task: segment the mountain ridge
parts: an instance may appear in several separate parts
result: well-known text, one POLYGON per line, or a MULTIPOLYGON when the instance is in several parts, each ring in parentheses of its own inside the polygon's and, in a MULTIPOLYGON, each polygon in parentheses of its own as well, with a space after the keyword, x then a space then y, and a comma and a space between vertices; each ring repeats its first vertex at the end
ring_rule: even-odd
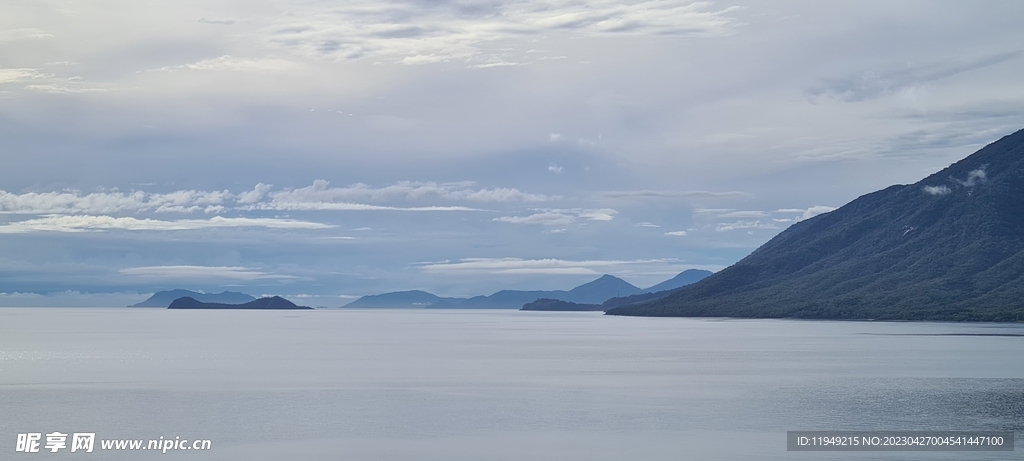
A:
POLYGON ((641 289, 617 277, 606 274, 592 281, 580 285, 569 290, 501 290, 490 295, 480 295, 467 298, 441 297, 422 290, 410 290, 363 296, 342 307, 349 308, 370 308, 381 307, 404 308, 499 308, 518 309, 529 303, 542 299, 549 299, 586 305, 595 304, 599 305, 612 298, 632 296, 647 293, 656 288, 682 286, 709 275, 710 271, 694 269, 688 269, 667 280, 646 289, 641 289))
POLYGON ((651 294, 659 292, 671 290, 692 284, 705 278, 713 274, 711 271, 696 269, 688 269, 665 281, 644 289, 642 294, 651 294))
POLYGON ((908 320, 989 321, 1024 321, 1024 129, 1006 136, 942 170, 912 184, 891 186, 862 196, 837 209, 794 224, 737 263, 701 281, 658 300, 610 309, 609 315, 908 320))
POLYGON ((518 309, 524 305, 545 298, 584 304, 598 304, 609 298, 624 292, 634 294, 641 293, 640 289, 617 277, 606 274, 590 282, 585 283, 567 291, 563 290, 501 290, 489 296, 476 296, 468 299, 452 298, 446 298, 426 307, 428 308, 495 308, 518 309))
POLYGON ((599 304, 591 303, 579 303, 546 298, 542 298, 524 305, 520 310, 532 311, 606 311, 615 307, 655 300, 667 296, 677 290, 703 279, 712 274, 710 271, 689 269, 666 281, 655 285, 644 290, 640 293, 626 296, 618 296, 610 298, 599 304), (665 286, 670 288, 654 291, 665 286))
POLYGON ((346 308, 420 308, 435 303, 444 298, 422 290, 408 290, 406 291, 391 292, 375 295, 369 295, 363 296, 345 305, 346 308))

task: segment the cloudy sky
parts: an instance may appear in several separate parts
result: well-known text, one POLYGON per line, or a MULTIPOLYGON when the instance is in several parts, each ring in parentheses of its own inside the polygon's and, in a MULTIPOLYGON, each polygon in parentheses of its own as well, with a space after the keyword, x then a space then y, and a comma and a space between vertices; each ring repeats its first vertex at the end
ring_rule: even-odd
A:
POLYGON ((316 306, 338 306, 360 295, 415 288, 452 296, 487 294, 502 288, 567 289, 608 272, 645 288, 688 268, 722 269, 792 224, 890 184, 913 182, 1024 126, 1024 5, 1019 2, 734 2, 562 0, 539 1, 349 0, 130 1, 10 0, 0 5, 0 305, 122 305, 169 288, 278 294, 316 306))

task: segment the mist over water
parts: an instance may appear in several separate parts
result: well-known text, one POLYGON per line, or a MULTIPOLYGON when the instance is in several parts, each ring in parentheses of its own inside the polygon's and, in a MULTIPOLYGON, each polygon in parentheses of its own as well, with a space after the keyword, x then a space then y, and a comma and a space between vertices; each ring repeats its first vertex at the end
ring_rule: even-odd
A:
POLYGON ((160 309, 30 309, 0 308, 0 451, 26 459, 65 459, 79 453, 13 453, 18 432, 95 432, 98 439, 212 439, 210 452, 95 451, 91 459, 274 460, 452 460, 907 459, 1020 459, 1014 452, 968 452, 786 453, 786 430, 1006 430, 1024 431, 1024 324, 893 323, 614 317, 593 313, 443 310, 175 311, 160 309))

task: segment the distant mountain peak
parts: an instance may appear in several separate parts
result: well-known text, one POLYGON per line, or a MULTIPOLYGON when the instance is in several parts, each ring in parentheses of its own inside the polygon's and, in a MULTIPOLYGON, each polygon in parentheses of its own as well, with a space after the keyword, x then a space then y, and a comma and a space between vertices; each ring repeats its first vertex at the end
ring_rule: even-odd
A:
POLYGON ((583 304, 599 304, 613 297, 628 296, 640 293, 642 290, 620 278, 606 274, 594 280, 576 287, 569 291, 567 295, 563 300, 583 304))
POLYGON ((604 274, 594 280, 579 286, 584 286, 592 284, 603 283, 620 283, 630 285, 632 285, 622 279, 618 277, 608 274, 604 274))
POLYGON ((409 290, 407 291, 392 292, 376 295, 369 295, 361 297, 345 305, 344 307, 357 308, 406 308, 425 307, 442 299, 434 294, 419 290, 409 290))

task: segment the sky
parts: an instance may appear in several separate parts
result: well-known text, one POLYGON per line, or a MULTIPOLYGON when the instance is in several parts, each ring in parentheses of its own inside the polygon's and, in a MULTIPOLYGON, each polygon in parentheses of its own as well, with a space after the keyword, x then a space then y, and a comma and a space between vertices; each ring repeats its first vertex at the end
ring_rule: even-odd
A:
POLYGON ((734 263, 793 223, 833 209, 874 190, 917 181, 1024 125, 1024 4, 1017 2, 603 1, 375 1, 259 0, 202 2, 11 0, 0 3, 0 306, 119 306, 141 301, 154 291, 177 288, 283 296, 306 305, 334 307, 368 294, 418 289, 449 297, 489 294, 501 289, 567 289, 609 273, 646 288, 690 268, 717 270, 734 263))

